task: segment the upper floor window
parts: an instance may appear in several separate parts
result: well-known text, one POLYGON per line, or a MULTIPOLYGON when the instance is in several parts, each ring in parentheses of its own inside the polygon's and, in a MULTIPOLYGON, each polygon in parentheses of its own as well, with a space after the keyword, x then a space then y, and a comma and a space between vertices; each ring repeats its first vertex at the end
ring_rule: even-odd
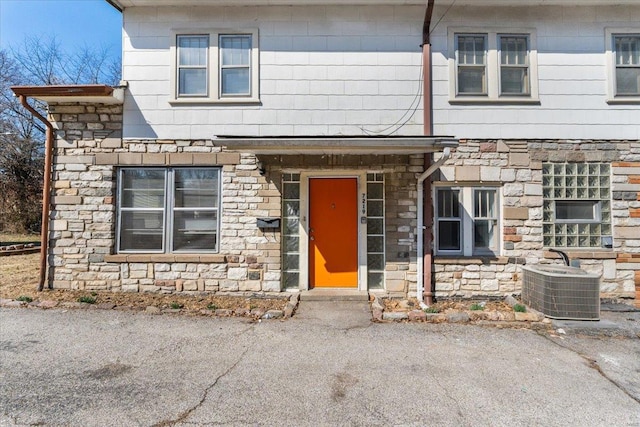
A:
POLYGON ((206 35, 204 36, 178 36, 177 40, 178 48, 178 57, 177 61, 178 73, 178 97, 199 96, 207 96, 208 92, 207 75, 208 60, 207 62, 209 39, 206 35))
POLYGON ((614 36, 616 55, 616 95, 640 95, 640 34, 636 35, 618 35, 614 36))
POLYGON ((500 95, 527 95, 530 93, 529 70, 529 60, 528 36, 504 35, 499 36, 500 46, 500 95))
POLYGON ((608 102, 613 103, 640 103, 640 28, 630 28, 628 29, 606 29, 608 69, 609 76, 608 95, 608 102))
POLYGON ((486 35, 457 35, 457 74, 458 94, 464 94, 487 95, 486 51, 486 35))
POLYGON ((218 250, 219 244, 220 168, 121 168, 118 175, 118 252, 168 253, 183 252, 213 252, 218 250))
POLYGON ((249 96, 251 92, 251 36, 247 35, 220 35, 220 93, 221 97, 230 96, 249 96))
POLYGON ((525 33, 491 30, 473 31, 451 28, 449 32, 450 47, 449 51, 450 65, 450 102, 538 102, 537 67, 537 53, 535 47, 535 31, 529 30, 525 33))
POLYGON ((175 64, 172 74, 173 95, 171 101, 196 103, 201 102, 217 103, 234 102, 258 102, 258 66, 259 53, 257 30, 252 30, 235 32, 217 31, 212 30, 196 34, 182 34, 175 32, 175 39, 172 49, 175 60, 175 64))

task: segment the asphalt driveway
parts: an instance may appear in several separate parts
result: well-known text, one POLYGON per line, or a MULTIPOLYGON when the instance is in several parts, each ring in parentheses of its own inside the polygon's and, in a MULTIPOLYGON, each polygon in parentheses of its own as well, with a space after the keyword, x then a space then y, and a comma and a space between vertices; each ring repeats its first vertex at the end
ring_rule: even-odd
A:
POLYGON ((370 323, 366 303, 303 303, 292 320, 252 323, 244 319, 178 316, 95 310, 0 309, 0 425, 138 426, 209 425, 431 425, 446 426, 507 425, 640 426, 640 397, 632 384, 640 384, 640 369, 635 369, 640 351, 640 339, 631 337, 552 338, 527 329, 501 329, 462 325, 370 323), (615 369, 585 353, 585 349, 596 352, 607 351, 615 360, 615 369), (564 348, 578 343, 583 349, 564 348))

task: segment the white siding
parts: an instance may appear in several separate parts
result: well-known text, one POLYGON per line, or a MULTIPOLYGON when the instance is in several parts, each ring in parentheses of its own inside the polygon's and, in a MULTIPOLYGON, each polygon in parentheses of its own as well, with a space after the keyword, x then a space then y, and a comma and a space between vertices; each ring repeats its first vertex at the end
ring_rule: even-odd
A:
MULTIPOLYGON (((275 6, 271 7, 161 7, 127 8, 124 13, 124 79, 130 84, 125 104, 124 137, 132 138, 211 138, 215 135, 302 135, 388 133, 396 130, 399 135, 422 134, 421 37, 424 6, 275 6), (169 50, 172 29, 208 29, 212 28, 258 28, 260 40, 260 105, 209 105, 169 104, 172 59, 169 50)), ((640 28, 640 6, 572 7, 489 7, 453 6, 440 21, 447 8, 436 7, 432 24, 437 25, 432 33, 433 55, 434 133, 465 138, 594 139, 640 139, 640 105, 607 104, 608 73, 605 49, 607 28, 640 28), (449 94, 448 27, 533 28, 537 34, 539 104, 451 104, 449 94)))
POLYGON ((216 8, 191 7, 173 8, 130 8, 125 10, 124 29, 124 79, 130 83, 125 105, 124 134, 125 138, 211 138, 215 135, 305 135, 359 134, 381 132, 388 133, 399 128, 397 134, 422 135, 421 70, 421 39, 423 7, 350 6, 282 7, 238 7, 216 8), (172 59, 169 50, 172 29, 208 29, 213 28, 257 28, 259 32, 260 60, 260 105, 209 105, 169 104, 172 59))
MULTIPOLYGON (((460 138, 599 139, 640 139, 640 105, 607 104, 608 73, 605 52, 605 28, 640 28, 640 6, 610 7, 554 7, 546 6, 534 8, 511 7, 507 8, 452 8, 438 25, 433 34, 434 118, 434 133, 444 135, 454 135, 460 138), (537 32, 539 104, 450 104, 448 50, 447 27, 496 28, 519 27, 535 28, 537 32)), ((436 15, 444 11, 437 8, 436 15)))

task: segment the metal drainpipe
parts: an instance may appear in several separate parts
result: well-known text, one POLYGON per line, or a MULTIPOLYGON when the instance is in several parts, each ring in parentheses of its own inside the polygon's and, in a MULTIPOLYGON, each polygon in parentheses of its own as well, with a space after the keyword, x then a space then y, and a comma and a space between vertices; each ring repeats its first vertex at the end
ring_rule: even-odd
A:
POLYGON ((46 277, 47 262, 48 242, 49 220, 50 199, 51 177, 52 152, 54 129, 52 124, 32 107, 28 104, 27 99, 24 95, 19 95, 21 104, 47 127, 45 143, 45 155, 42 210, 41 241, 40 272, 38 287, 38 292, 43 290, 46 277))
MULTIPOLYGON (((418 197, 417 205, 418 215, 418 244, 417 277, 418 281, 417 288, 417 298, 422 309, 433 304, 431 288, 426 294, 428 298, 426 302, 424 301, 425 293, 425 282, 431 284, 431 280, 425 281, 427 274, 425 267, 428 261, 429 268, 428 272, 430 280, 431 274, 431 227, 424 227, 424 217, 426 209, 424 209, 424 195, 425 189, 423 185, 425 181, 428 183, 428 179, 435 171, 439 169, 450 156, 450 147, 445 147, 441 158, 430 166, 426 171, 422 173, 418 179, 417 187, 418 197), (425 245, 424 238, 425 233, 429 237, 427 241, 428 245, 425 245)), ((428 185, 430 195, 431 185, 428 185)))
MULTIPOLYGON (((432 227, 431 188, 431 180, 427 180, 424 186, 423 182, 438 168, 432 170, 431 159, 431 154, 425 154, 424 159, 425 172, 418 178, 418 243, 417 254, 418 260, 417 277, 418 281, 417 288, 417 296, 420 306, 433 305, 433 299, 431 277, 431 268, 432 258, 431 253, 432 227), (423 206, 426 199, 427 207, 423 206), (424 299, 425 295, 427 300, 425 305, 424 299), (427 192, 428 198, 423 197, 427 192), (426 246, 424 240, 426 234, 426 246), (425 293, 425 284, 427 288, 425 293)), ((422 44, 423 62, 423 96, 424 136, 433 136, 432 76, 431 61, 430 26, 435 0, 428 0, 423 25, 423 40, 422 44)))

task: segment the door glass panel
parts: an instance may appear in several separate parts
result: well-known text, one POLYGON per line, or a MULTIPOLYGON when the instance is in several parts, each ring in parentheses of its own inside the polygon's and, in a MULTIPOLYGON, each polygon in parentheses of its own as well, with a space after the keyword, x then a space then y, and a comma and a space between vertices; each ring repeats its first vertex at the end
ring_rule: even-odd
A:
POLYGON ((368 274, 368 285, 370 289, 382 289, 384 286, 384 273, 382 272, 371 272, 371 270, 368 274))
POLYGON ((295 255, 284 255, 283 260, 284 258, 283 266, 285 271, 290 271, 292 270, 297 271, 299 268, 299 257, 296 253, 295 255))
POLYGON ((299 288, 300 240, 299 226, 300 220, 300 189, 299 174, 284 173, 283 176, 283 198, 282 213, 283 221, 282 240, 283 266, 282 285, 284 289, 291 288, 299 288))
POLYGON ((383 236, 368 236, 367 239, 367 248, 368 252, 383 252, 384 250, 384 240, 383 236))
POLYGON ((382 200, 384 198, 383 191, 383 183, 379 183, 375 182, 377 183, 368 183, 367 186, 367 195, 368 199, 378 199, 382 200))
POLYGON ((384 234, 384 219, 382 218, 372 218, 367 220, 367 234, 372 235, 384 234))
POLYGON ((384 219, 384 173, 367 173, 367 251, 368 287, 371 289, 380 289, 384 287, 385 252, 384 219))
POLYGON ((383 206, 384 202, 382 201, 371 201, 371 200, 367 202, 367 216, 380 217, 382 217, 384 211, 383 206))

